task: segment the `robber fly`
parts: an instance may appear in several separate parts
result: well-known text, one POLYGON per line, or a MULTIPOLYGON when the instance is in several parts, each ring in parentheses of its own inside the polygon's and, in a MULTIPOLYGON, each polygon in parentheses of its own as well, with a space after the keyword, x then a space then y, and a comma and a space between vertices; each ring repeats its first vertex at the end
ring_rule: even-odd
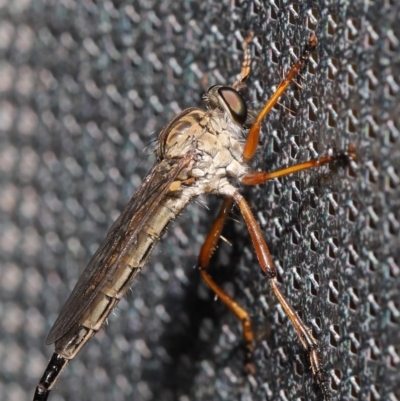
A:
POLYGON ((252 171, 248 165, 256 150, 262 121, 299 71, 303 68, 317 44, 316 35, 312 33, 299 59, 292 67, 271 98, 257 115, 248 112, 245 101, 238 92, 249 75, 251 61, 250 50, 251 34, 243 41, 244 55, 240 76, 232 86, 214 85, 205 94, 206 110, 192 107, 181 112, 163 128, 158 138, 157 161, 122 213, 110 229, 106 237, 81 276, 50 332, 47 339, 47 344, 55 343, 55 351, 36 389, 33 401, 45 401, 61 372, 100 328, 146 263, 154 247, 165 232, 167 227, 191 201, 202 194, 217 194, 225 198, 219 213, 204 243, 199 256, 200 273, 205 282, 228 307, 242 323, 246 354, 246 366, 251 367, 250 363, 254 337, 248 313, 224 292, 212 279, 207 272, 210 259, 220 237, 223 225, 233 204, 238 207, 248 228, 257 256, 262 271, 269 281, 272 290, 294 327, 300 341, 308 355, 312 371, 324 397, 329 398, 328 377, 323 367, 319 347, 310 330, 302 321, 284 295, 277 280, 277 272, 260 229, 247 203, 234 184, 254 185, 303 170, 329 163, 340 158, 354 157, 351 151, 338 155, 329 155, 270 173, 252 171))

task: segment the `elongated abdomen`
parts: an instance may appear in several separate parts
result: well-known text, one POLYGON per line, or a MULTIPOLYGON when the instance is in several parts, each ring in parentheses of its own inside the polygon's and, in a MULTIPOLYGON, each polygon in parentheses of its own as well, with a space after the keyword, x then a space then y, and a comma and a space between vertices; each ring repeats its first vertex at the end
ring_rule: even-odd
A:
MULTIPOLYGON (((169 223, 177 217, 190 200, 187 196, 182 196, 176 197, 167 195, 152 215, 137 236, 136 244, 131 249, 126 252, 125 256, 119 263, 113 275, 105 283, 96 296, 91 304, 66 334, 55 342, 55 352, 67 359, 73 359, 82 347, 101 327, 111 312, 130 287, 135 278, 145 265, 154 247, 165 231, 169 223)), ((118 256, 117 252, 113 257, 114 261, 118 256)))
MULTIPOLYGON (((55 351, 37 388, 35 394, 34 401, 45 401, 58 377, 69 361, 75 357, 80 350, 101 327, 119 301, 123 297, 137 275, 145 265, 154 247, 165 231, 170 222, 177 217, 185 206, 189 203, 191 196, 182 191, 177 197, 167 194, 149 218, 147 222, 138 234, 135 244, 125 254, 124 258, 120 260, 114 274, 106 281, 89 306, 64 335, 55 342, 55 351)), ((110 263, 117 259, 119 255, 117 251, 111 259, 110 263)))

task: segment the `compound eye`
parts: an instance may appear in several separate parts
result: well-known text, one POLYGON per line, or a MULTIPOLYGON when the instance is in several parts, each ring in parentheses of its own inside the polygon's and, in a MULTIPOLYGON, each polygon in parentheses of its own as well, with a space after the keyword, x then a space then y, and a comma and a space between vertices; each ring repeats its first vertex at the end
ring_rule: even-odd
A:
POLYGON ((237 124, 241 126, 245 124, 247 117, 247 107, 245 102, 241 95, 235 90, 229 87, 222 87, 217 90, 220 96, 224 103, 226 111, 229 113, 233 121, 237 124))

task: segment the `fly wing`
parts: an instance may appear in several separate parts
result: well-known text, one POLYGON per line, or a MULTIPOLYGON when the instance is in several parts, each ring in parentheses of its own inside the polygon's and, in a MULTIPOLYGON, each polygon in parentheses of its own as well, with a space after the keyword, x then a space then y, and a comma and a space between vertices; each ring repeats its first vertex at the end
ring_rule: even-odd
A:
POLYGON ((80 277, 69 298, 62 309, 47 338, 46 343, 50 344, 60 339, 83 314, 106 282, 113 273, 126 254, 135 246, 137 236, 168 190, 171 184, 179 174, 190 162, 189 156, 172 163, 165 160, 155 165, 123 211, 110 229, 106 237, 80 277))

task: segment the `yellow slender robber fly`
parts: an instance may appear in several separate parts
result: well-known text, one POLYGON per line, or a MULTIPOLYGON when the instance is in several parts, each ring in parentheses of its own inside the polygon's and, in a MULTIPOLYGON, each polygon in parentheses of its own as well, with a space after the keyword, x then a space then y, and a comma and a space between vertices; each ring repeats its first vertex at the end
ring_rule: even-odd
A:
POLYGON ((238 183, 249 185, 257 185, 276 178, 326 164, 341 159, 348 160, 355 157, 353 149, 340 154, 328 155, 273 172, 252 171, 248 164, 256 152, 262 122, 295 77, 304 66, 317 44, 316 34, 312 33, 299 59, 291 68, 274 93, 258 114, 249 113, 245 101, 239 92, 251 70, 251 59, 250 46, 253 34, 248 35, 244 42, 244 57, 239 77, 232 86, 214 85, 205 94, 206 110, 192 107, 181 112, 168 123, 159 134, 156 163, 110 230, 78 281, 49 334, 47 344, 55 343, 55 351, 36 389, 33 401, 45 401, 63 369, 101 327, 147 262, 154 247, 165 232, 167 227, 197 195, 218 194, 224 198, 220 211, 202 247, 199 257, 199 268, 201 276, 209 287, 242 323, 246 354, 246 366, 250 371, 254 337, 249 314, 220 288, 207 273, 209 261, 221 235, 222 229, 232 206, 237 205, 249 231, 261 269, 278 301, 293 325, 298 337, 308 356, 313 374, 325 399, 329 398, 328 377, 324 367, 318 343, 286 298, 277 280, 277 272, 258 224, 248 204, 237 188, 238 183))

